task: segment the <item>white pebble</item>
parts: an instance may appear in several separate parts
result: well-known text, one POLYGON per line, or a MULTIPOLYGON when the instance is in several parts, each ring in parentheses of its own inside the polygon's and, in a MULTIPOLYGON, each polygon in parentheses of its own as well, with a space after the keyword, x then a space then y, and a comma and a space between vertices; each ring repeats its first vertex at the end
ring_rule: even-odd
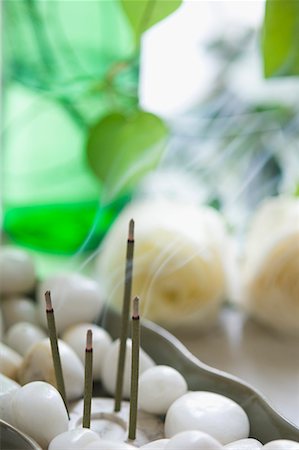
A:
POLYGON ((91 443, 86 446, 81 450, 136 450, 136 447, 130 445, 123 442, 112 441, 100 439, 101 440, 91 443))
POLYGON ((17 382, 6 376, 1 373, 0 374, 0 395, 4 394, 13 390, 20 387, 20 386, 17 382))
POLYGON ((0 342, 0 372, 6 376, 12 379, 16 380, 17 378, 17 373, 22 362, 23 358, 16 352, 8 346, 0 342))
POLYGON ((44 448, 46 448, 54 437, 68 430, 68 416, 62 399, 59 393, 54 387, 47 383, 43 382, 32 382, 17 390, 12 399, 12 410, 16 426, 19 429, 30 436, 44 448))
POLYGON ((34 289, 36 278, 34 264, 30 255, 21 249, 5 246, 0 249, 0 293, 4 295, 26 294, 34 289))
POLYGON ((140 448, 150 450, 164 450, 166 445, 169 441, 169 439, 160 439, 148 443, 140 447, 140 448))
POLYGON ((263 450, 299 450, 299 442, 294 441, 290 440, 286 440, 280 439, 282 440, 276 440, 269 442, 268 443, 264 445, 263 450))
POLYGON ((102 294, 98 283, 91 279, 76 273, 70 273, 68 274, 60 274, 44 280, 39 287, 38 292, 38 312, 42 325, 46 327, 45 296, 45 292, 50 289, 51 293, 52 302, 55 312, 56 326, 58 332, 62 332, 69 326, 80 323, 92 322, 97 319, 100 314, 103 304, 102 294))
POLYGON ((222 450, 223 446, 215 439, 210 435, 206 433, 199 431, 185 431, 177 434, 169 440, 165 447, 165 450, 218 450, 222 450))
POLYGON ((46 337, 46 333, 39 327, 30 323, 24 322, 19 322, 14 325, 10 327, 5 336, 5 341, 10 347, 21 355, 25 356, 27 352, 32 346, 46 337))
POLYGON ((4 420, 10 424, 14 425, 13 420, 11 409, 11 402, 12 396, 16 390, 20 388, 19 384, 11 379, 0 373, 0 419, 4 420))
POLYGON ((224 449, 235 450, 258 450, 262 448, 263 444, 257 440, 255 439, 249 438, 247 439, 243 439, 236 441, 230 443, 224 446, 226 448, 224 449))
POLYGON ((99 435, 95 432, 89 429, 85 428, 75 428, 77 429, 70 430, 56 436, 50 443, 48 450, 80 450, 89 444, 97 441, 100 439, 99 435))
MULTIPOLYGON (((102 376, 103 385, 109 394, 114 395, 117 372, 118 358, 120 342, 121 341, 117 340, 112 343, 108 349, 104 362, 104 368, 102 376)), ((126 346, 126 354, 124 375, 123 392, 123 398, 130 398, 130 389, 131 367, 131 363, 132 343, 131 339, 127 339, 126 346)), ((139 371, 140 375, 146 370, 155 365, 152 359, 145 353, 143 349, 140 349, 140 362, 139 371)))
POLYGON ((1 305, 3 313, 4 322, 6 329, 10 328, 13 325, 18 322, 27 322, 35 324, 37 323, 36 305, 31 299, 24 297, 13 297, 4 299, 1 305))
POLYGON ((236 403, 232 400, 224 396, 210 392, 198 391, 200 392, 190 392, 181 397, 172 404, 167 413, 165 423, 165 437, 171 437, 182 431, 191 430, 198 430, 208 433, 224 445, 237 440, 249 437, 249 421, 247 416, 243 409, 236 403))
MULTIPOLYGON (((54 368, 52 360, 52 354, 49 339, 44 339, 31 347, 31 348, 24 358, 23 362, 19 370, 19 380, 22 385, 31 381, 44 380, 53 385, 56 385, 54 368)), ((78 356, 75 353, 65 342, 58 340, 61 361, 64 378, 67 400, 73 400, 82 396, 84 389, 84 367, 78 356)))
POLYGON ((106 353, 112 342, 110 335, 102 328, 94 324, 88 323, 81 324, 75 325, 67 329, 62 336, 62 340, 64 340, 75 352, 79 357, 84 365, 85 359, 85 353, 86 333, 88 329, 92 329, 93 351, 93 377, 95 381, 100 381, 102 376, 103 364, 106 353))
POLYGON ((174 368, 168 366, 158 365, 160 366, 155 366, 147 370, 140 376, 139 385, 139 407, 146 412, 154 414, 165 414, 172 403, 187 392, 187 383, 181 374, 174 368))

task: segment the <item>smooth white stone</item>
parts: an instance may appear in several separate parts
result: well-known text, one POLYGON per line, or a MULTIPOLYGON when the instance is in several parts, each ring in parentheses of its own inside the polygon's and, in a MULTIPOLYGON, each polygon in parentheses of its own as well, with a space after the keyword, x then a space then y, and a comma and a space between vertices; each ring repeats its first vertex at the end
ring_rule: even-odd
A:
POLYGON ((21 355, 25 356, 27 352, 33 345, 47 337, 46 334, 40 327, 27 322, 19 322, 9 328, 5 336, 5 343, 21 355))
POLYGON ((18 383, 12 379, 0 373, 0 395, 2 395, 15 389, 20 387, 19 383, 18 383))
POLYGON ((5 246, 0 249, 0 294, 7 295, 24 294, 33 290, 36 280, 35 270, 33 260, 29 254, 22 250, 14 247, 5 246))
POLYGON ((158 439, 160 440, 153 441, 140 447, 140 448, 150 450, 164 450, 166 445, 169 441, 169 439, 158 439))
POLYGON ((16 352, 8 346, 0 342, 0 372, 4 375, 12 379, 16 380, 17 378, 17 372, 22 363, 23 358, 16 352))
POLYGON ((45 298, 44 295, 47 290, 51 291, 52 302, 55 313, 56 326, 59 333, 63 332, 67 328, 72 325, 80 323, 92 322, 96 320, 100 314, 103 304, 102 293, 99 284, 93 280, 77 273, 70 273, 68 274, 60 274, 47 279, 42 282, 38 289, 38 310, 39 318, 43 326, 46 326, 45 298))
POLYGON ((181 374, 174 368, 167 366, 159 365, 148 369, 141 374, 139 381, 139 407, 144 411, 155 414, 165 414, 172 403, 187 392, 187 383, 181 374))
POLYGON ((88 323, 75 325, 67 329, 62 336, 62 340, 64 340, 75 352, 79 357, 83 364, 85 363, 85 356, 86 334, 87 330, 90 329, 92 330, 93 347, 93 377, 95 381, 100 381, 102 376, 103 364, 106 353, 112 342, 110 335, 102 328, 94 324, 88 323))
POLYGON ((10 298, 6 298, 1 304, 3 315, 5 327, 7 329, 13 325, 18 322, 27 322, 37 324, 37 320, 36 307, 35 303, 31 299, 24 297, 12 297, 10 298))
MULTIPOLYGON (((102 379, 104 387, 110 395, 114 395, 115 391, 115 388, 117 372, 118 358, 120 342, 119 339, 111 344, 107 351, 106 356, 104 362, 104 367, 102 375, 102 379)), ((124 374, 123 393, 123 398, 129 398, 130 396, 131 361, 132 347, 132 343, 131 339, 127 339, 126 346, 126 353, 124 374)), ((154 361, 146 354, 142 348, 140 349, 139 372, 140 375, 146 370, 155 365, 154 361)))
POLYGON ((75 428, 77 429, 69 430, 56 436, 50 443, 48 450, 80 450, 90 443, 98 441, 100 439, 97 433, 89 429, 85 428, 75 428))
POLYGON ((186 431, 179 433, 172 437, 166 445, 164 450, 222 450, 223 446, 215 439, 210 435, 200 431, 186 431))
POLYGON ((236 441, 230 443, 224 446, 226 449, 233 450, 258 450, 262 448, 263 444, 259 441, 255 439, 249 438, 247 439, 243 439, 236 441))
POLYGON ((275 441, 268 442, 268 443, 264 445, 263 450, 299 450, 299 442, 294 441, 290 440, 273 440, 275 441))
POLYGON ((13 415, 17 428, 30 436, 44 448, 46 448, 54 437, 68 430, 68 419, 67 412, 60 394, 51 384, 38 381, 29 383, 17 390, 12 399, 12 409, 13 415))
POLYGON ((0 373, 0 419, 4 420, 9 423, 14 425, 13 420, 13 416, 11 410, 12 397, 16 390, 20 388, 19 384, 13 380, 0 373))
POLYGON ((105 440, 103 440, 102 439, 95 442, 91 443, 86 446, 81 450, 132 450, 136 450, 136 447, 130 445, 123 442, 117 442, 105 440))
MULTIPOLYGON (((46 381, 56 387, 54 367, 53 365, 51 348, 49 339, 44 339, 31 347, 31 348, 24 358, 23 362, 19 370, 19 382, 23 385, 31 381, 40 380, 46 381)), ((59 349, 65 385, 67 400, 72 400, 77 399, 83 395, 84 387, 84 367, 78 356, 76 354, 65 342, 58 340, 59 349)))
POLYGON ((190 392, 181 397, 171 405, 166 415, 165 426, 165 437, 171 437, 182 431, 191 430, 198 430, 208 433, 224 445, 237 440, 249 437, 249 421, 247 415, 241 407, 231 399, 215 393, 209 392, 199 391, 197 392, 190 392))

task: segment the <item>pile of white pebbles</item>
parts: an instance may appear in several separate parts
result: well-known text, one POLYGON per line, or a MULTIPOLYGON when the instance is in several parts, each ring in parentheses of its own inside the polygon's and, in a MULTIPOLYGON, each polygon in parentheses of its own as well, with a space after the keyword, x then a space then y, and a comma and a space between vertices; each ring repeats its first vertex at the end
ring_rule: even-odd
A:
MULTIPOLYGON (((254 439, 250 439, 250 423, 244 410, 236 403, 230 399, 212 392, 190 392, 183 376, 174 368, 155 364, 149 355, 140 349, 139 409, 148 422, 157 426, 146 443, 139 440, 132 442, 127 441, 126 417, 118 413, 113 413, 113 400, 107 399, 111 413, 102 415, 101 410, 94 411, 97 399, 93 399, 91 429, 83 428, 78 416, 78 404, 81 408, 84 385, 84 363, 86 331, 92 328, 94 362, 93 373, 94 381, 101 382, 107 393, 114 396, 119 341, 113 341, 104 329, 95 324, 103 306, 100 288, 96 282, 78 274, 62 274, 43 281, 39 286, 36 303, 27 294, 34 291, 36 283, 35 269, 30 257, 22 251, 3 246, 0 255, 1 330, 0 359, 0 418, 11 424, 31 437, 44 449, 52 450, 133 449, 137 446, 144 449, 187 450, 218 450, 222 449, 251 450, 299 450, 299 443, 285 440, 273 441, 264 445, 254 439), (50 288, 59 336, 59 346, 71 419, 70 421, 63 401, 55 386, 55 378, 50 345, 46 329, 44 292, 50 288), (119 426, 110 426, 120 423, 122 419, 125 424, 123 434, 119 434, 119 426), (96 426, 102 418, 104 425, 100 429, 96 426)), ((131 342, 128 338, 126 356, 123 397, 128 400, 130 394, 131 342)))

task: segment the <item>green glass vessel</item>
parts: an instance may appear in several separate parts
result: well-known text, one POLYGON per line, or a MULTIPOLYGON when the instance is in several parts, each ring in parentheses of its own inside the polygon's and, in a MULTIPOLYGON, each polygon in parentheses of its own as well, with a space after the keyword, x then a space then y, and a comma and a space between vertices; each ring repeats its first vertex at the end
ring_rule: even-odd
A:
POLYGON ((131 57, 133 50, 133 36, 118 0, 71 1, 61 0, 4 1, 4 58, 5 62, 4 83, 3 119, 2 198, 4 212, 3 229, 8 238, 19 244, 38 250, 59 254, 71 254, 95 248, 126 201, 127 197, 117 198, 110 204, 103 204, 101 198, 102 187, 87 165, 85 151, 88 131, 91 124, 113 108, 112 99, 100 88, 115 65, 131 57))

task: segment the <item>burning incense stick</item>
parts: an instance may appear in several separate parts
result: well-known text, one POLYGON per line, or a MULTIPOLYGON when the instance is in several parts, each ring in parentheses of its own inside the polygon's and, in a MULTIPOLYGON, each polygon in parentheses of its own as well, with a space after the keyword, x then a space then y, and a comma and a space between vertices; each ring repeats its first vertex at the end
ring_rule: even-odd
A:
POLYGON ((67 412, 69 418, 70 418, 68 409, 65 389, 65 385, 63 375, 59 350, 56 329, 54 311, 52 305, 51 296, 50 291, 46 291, 45 295, 46 307, 48 330, 50 340, 52 355, 53 362, 55 374, 57 388, 60 393, 65 405, 67 412))
POLYGON ((87 332, 86 340, 85 363, 85 377, 84 396, 84 400, 83 423, 83 428, 90 428, 91 414, 92 389, 93 387, 92 375, 93 359, 92 336, 92 331, 89 329, 87 332))
POLYGON ((126 259, 125 276, 125 281, 123 302, 122 317, 120 341, 120 345, 118 361, 117 375, 115 393, 115 398, 114 411, 116 412, 120 411, 121 407, 121 403, 123 388, 124 371, 126 351, 126 342, 128 334, 129 324, 130 303, 131 299, 132 281, 133 266, 134 244, 134 222, 131 218, 129 225, 126 259))
POLYGON ((128 437, 131 440, 135 440, 136 436, 137 419, 138 401, 138 390, 139 368, 140 337, 140 330, 139 307, 139 298, 135 297, 133 301, 132 329, 132 350, 131 373, 131 380, 130 403, 129 432, 128 437))

